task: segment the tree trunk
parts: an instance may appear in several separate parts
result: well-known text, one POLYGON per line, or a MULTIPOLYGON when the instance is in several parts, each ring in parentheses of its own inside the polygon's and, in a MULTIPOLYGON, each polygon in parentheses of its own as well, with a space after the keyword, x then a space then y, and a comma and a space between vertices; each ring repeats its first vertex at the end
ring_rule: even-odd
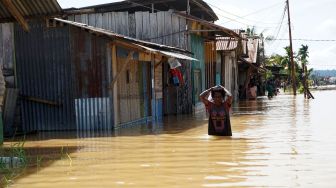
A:
POLYGON ((303 77, 303 84, 302 82, 304 89, 304 97, 306 100, 307 96, 307 90, 308 90, 306 82, 307 78, 306 80, 306 67, 304 63, 302 63, 302 67, 303 77))

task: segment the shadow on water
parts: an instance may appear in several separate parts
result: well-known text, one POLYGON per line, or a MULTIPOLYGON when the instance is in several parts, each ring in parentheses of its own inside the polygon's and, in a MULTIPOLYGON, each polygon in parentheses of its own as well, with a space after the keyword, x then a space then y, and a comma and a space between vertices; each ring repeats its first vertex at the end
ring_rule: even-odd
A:
MULTIPOLYGON (((1 168, 0 171, 5 170, 7 171, 0 175, 0 186, 9 186, 12 181, 17 179, 24 178, 32 174, 35 174, 50 166, 55 162, 61 160, 70 166, 72 165, 72 160, 70 156, 71 154, 76 152, 82 148, 77 146, 49 146, 45 147, 41 145, 39 146, 30 147, 28 146, 22 147, 22 156, 15 156, 23 160, 24 160, 24 164, 21 164, 18 166, 11 164, 6 164, 10 166, 5 169, 1 168)), ((5 158, 8 157, 13 157, 11 153, 13 152, 13 146, 7 146, 9 145, 0 147, 0 156, 5 158)))
MULTIPOLYGON (((55 139, 74 139, 95 138, 112 137, 135 136, 153 135, 170 134, 179 134, 198 127, 203 126, 207 124, 208 118, 204 112, 196 116, 194 115, 189 115, 167 116, 160 121, 150 122, 144 124, 130 125, 129 126, 114 130, 88 130, 68 131, 46 132, 38 132, 34 134, 26 135, 24 137, 26 141, 37 141, 55 139)), ((256 100, 251 100, 241 101, 233 105, 233 112, 231 116, 237 117, 244 116, 254 116, 263 115, 271 109, 279 107, 279 99, 275 102, 270 101, 265 97, 260 97, 256 100)), ((15 138, 15 141, 22 140, 23 136, 19 136, 15 138)))
POLYGON ((38 141, 54 139, 72 139, 95 138, 103 137, 132 136, 157 135, 164 134, 177 134, 182 133, 191 129, 204 125, 207 121, 205 114, 203 114, 196 117, 191 115, 168 116, 160 120, 154 122, 150 122, 143 124, 130 125, 125 127, 114 130, 87 130, 67 131, 63 131, 37 132, 33 134, 17 136, 12 141, 19 141, 23 139, 26 141, 38 141))

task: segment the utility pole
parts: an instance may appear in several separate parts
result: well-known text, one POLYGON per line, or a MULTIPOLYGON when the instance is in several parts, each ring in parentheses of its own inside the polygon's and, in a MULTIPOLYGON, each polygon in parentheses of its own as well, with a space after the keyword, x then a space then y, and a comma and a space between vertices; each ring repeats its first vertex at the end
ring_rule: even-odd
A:
POLYGON ((287 5, 288 17, 289 31, 290 47, 290 53, 291 69, 292 84, 293 90, 293 94, 295 97, 296 93, 296 86, 295 67, 293 54, 292 37, 291 28, 290 11, 289 4, 289 0, 286 0, 287 5))

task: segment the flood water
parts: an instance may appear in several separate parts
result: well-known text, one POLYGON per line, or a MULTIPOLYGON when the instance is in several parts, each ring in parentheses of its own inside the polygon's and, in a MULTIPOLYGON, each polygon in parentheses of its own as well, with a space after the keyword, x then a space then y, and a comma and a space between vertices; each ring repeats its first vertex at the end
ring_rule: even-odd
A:
POLYGON ((280 95, 271 100, 262 97, 256 101, 244 101, 234 106, 234 113, 231 118, 233 137, 216 137, 207 135, 207 119, 203 117, 172 117, 155 126, 135 127, 131 130, 122 130, 116 135, 97 136, 89 138, 77 133, 66 135, 62 133, 55 134, 45 133, 32 137, 27 137, 25 147, 30 155, 36 157, 36 165, 31 164, 21 177, 17 178, 11 187, 44 187, 69 187, 73 188, 94 187, 161 187, 270 187, 336 187, 336 181, 336 99, 336 91, 322 91, 313 93, 315 100, 304 100, 302 96, 280 95))

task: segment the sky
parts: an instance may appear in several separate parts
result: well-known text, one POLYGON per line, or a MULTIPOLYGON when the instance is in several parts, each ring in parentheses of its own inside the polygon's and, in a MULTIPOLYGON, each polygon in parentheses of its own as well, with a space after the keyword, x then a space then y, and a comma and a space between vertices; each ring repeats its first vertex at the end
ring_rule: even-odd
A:
MULTIPOLYGON (((265 37, 270 36, 277 37, 279 39, 288 39, 288 19, 286 14, 282 22, 282 19, 285 6, 285 0, 205 0, 213 9, 219 18, 216 24, 232 29, 243 29, 255 27, 256 33, 262 33, 265 37)), ((292 26, 292 33, 293 39, 333 40, 336 40, 336 14, 333 13, 336 6, 336 0, 290 0, 290 10, 292 26)), ((293 49, 296 53, 302 44, 309 46, 309 68, 320 69, 336 69, 336 41, 326 42, 304 41, 293 40, 293 49)), ((62 8, 79 7, 114 2, 119 0, 57 0, 62 8)), ((283 48, 289 45, 289 41, 267 41, 265 47, 266 55, 279 54, 283 55, 285 52, 283 48)))

